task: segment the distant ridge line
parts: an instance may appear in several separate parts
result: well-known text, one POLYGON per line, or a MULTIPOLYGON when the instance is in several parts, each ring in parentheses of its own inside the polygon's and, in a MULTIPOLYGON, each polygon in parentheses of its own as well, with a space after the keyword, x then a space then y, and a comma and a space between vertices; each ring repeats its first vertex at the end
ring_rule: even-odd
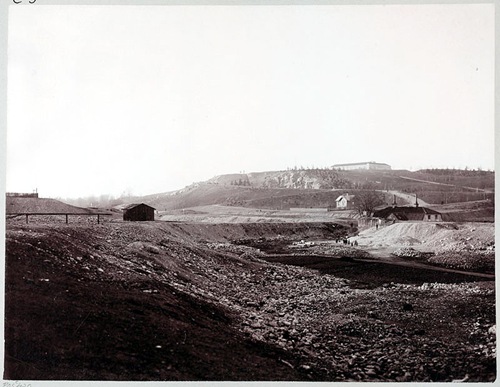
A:
POLYGON ((21 193, 11 192, 7 192, 6 195, 8 197, 16 197, 33 198, 39 198, 38 193, 21 193))

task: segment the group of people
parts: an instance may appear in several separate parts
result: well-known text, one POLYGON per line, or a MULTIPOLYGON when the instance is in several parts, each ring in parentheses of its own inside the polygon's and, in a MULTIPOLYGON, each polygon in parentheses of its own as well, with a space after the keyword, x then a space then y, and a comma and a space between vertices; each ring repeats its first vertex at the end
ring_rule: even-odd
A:
POLYGON ((341 242, 346 245, 354 246, 358 246, 358 244, 357 240, 351 241, 347 238, 344 238, 340 239, 336 239, 336 243, 340 243, 341 242))

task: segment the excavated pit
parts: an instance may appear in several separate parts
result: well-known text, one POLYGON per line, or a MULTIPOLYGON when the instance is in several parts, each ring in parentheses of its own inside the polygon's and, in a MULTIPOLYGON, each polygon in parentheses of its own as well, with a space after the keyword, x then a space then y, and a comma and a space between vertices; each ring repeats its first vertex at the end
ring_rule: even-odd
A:
POLYGON ((377 270, 362 249, 337 244, 333 241, 352 231, 334 224, 199 224, 157 222, 145 223, 112 222, 99 225, 7 222, 5 296, 5 380, 93 380, 182 381, 206 380, 383 381, 491 381, 496 378, 495 303, 494 281, 489 280, 447 281, 440 277, 415 280, 422 274, 402 275, 404 269, 382 264, 377 270), (381 267, 390 268, 391 273, 384 274, 381 267))

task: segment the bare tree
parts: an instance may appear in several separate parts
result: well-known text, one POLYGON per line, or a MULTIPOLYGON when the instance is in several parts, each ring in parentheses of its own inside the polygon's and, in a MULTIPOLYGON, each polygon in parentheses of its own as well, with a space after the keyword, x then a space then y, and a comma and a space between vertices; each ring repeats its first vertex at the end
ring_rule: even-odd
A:
POLYGON ((375 207, 380 206, 378 205, 384 204, 384 197, 381 193, 374 190, 365 190, 363 191, 359 191, 356 195, 354 199, 354 207, 360 215, 366 215, 370 216, 374 211, 375 207))

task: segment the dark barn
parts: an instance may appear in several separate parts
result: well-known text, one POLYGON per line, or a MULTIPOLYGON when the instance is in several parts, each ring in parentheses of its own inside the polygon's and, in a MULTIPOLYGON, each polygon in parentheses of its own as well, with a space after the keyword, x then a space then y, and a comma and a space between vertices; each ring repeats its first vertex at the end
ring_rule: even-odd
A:
POLYGON ((130 221, 154 221, 154 214, 155 208, 154 208, 143 203, 138 204, 130 204, 124 208, 123 220, 130 221))

